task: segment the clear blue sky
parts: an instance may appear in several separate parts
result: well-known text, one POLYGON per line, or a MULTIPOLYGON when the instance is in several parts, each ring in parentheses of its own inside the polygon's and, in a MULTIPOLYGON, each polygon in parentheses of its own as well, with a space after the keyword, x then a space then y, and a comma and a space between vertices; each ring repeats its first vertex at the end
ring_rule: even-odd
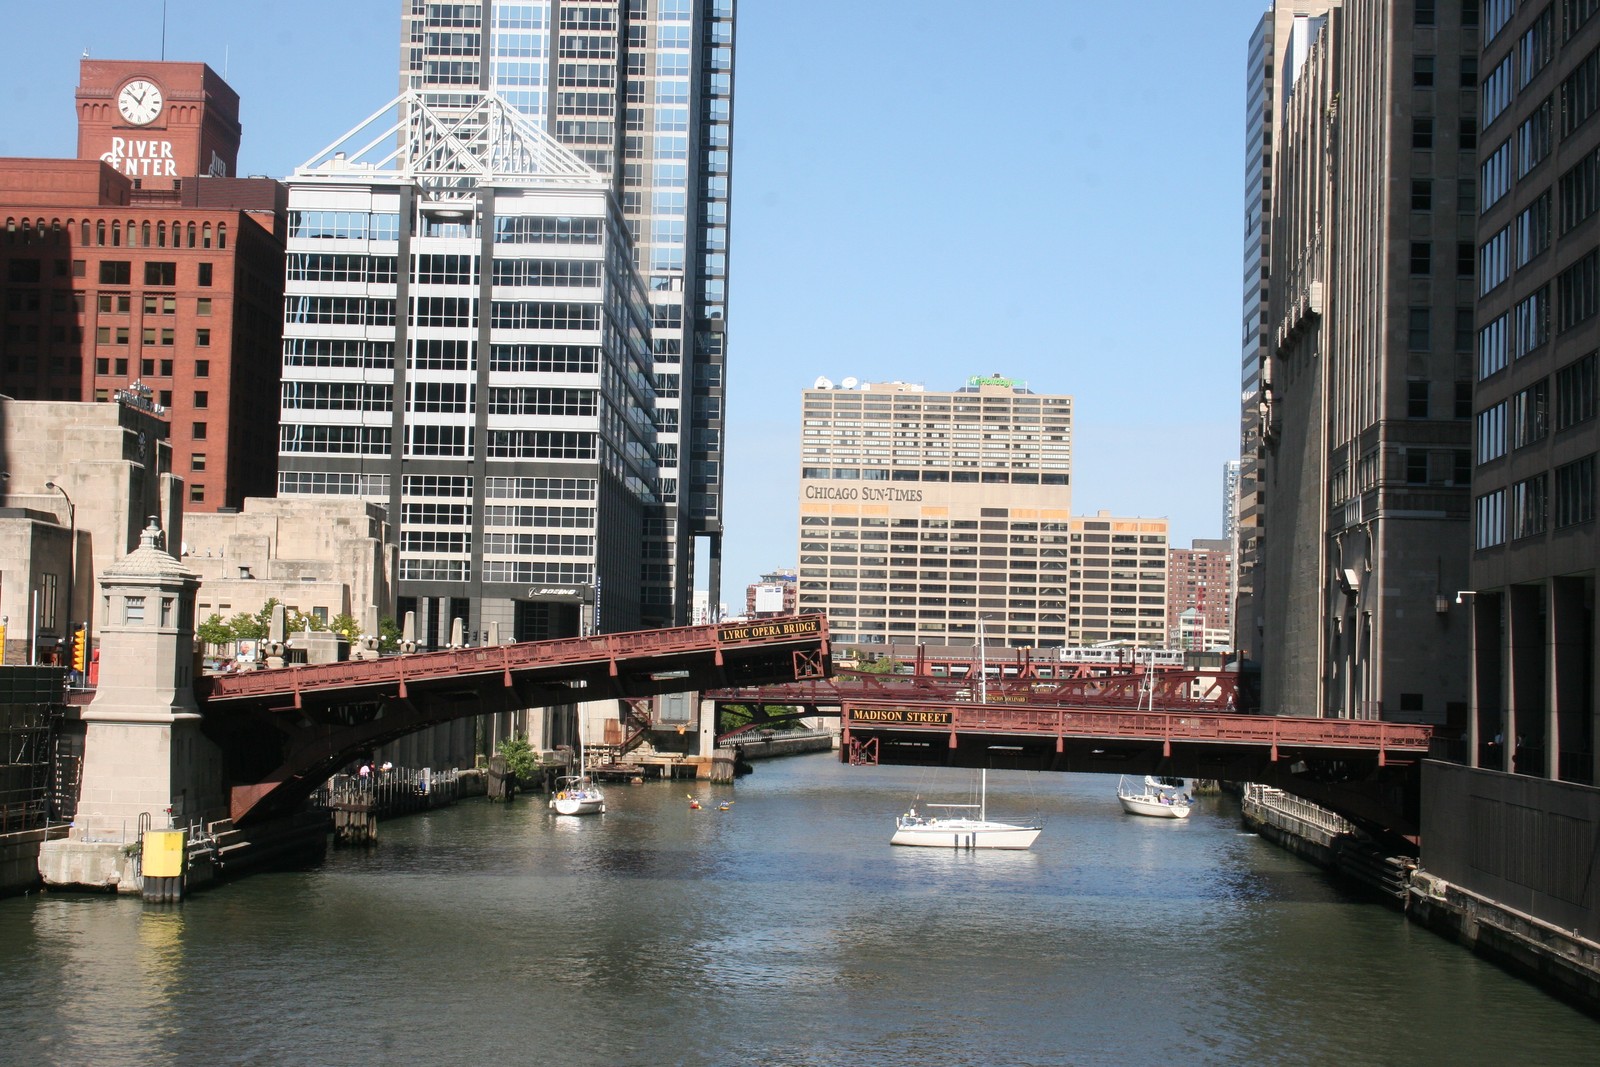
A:
MULTIPOLYGON (((1247 43, 1267 0, 1151 0, 1135 7, 1078 0, 1018 0, 998 6, 951 0, 741 0, 739 10, 729 302, 729 419, 723 599, 735 604, 759 572, 796 563, 799 392, 819 377, 917 381, 932 389, 956 388, 971 374, 1000 373, 1076 399, 1073 509, 1171 518, 1174 544, 1222 533, 1222 463, 1237 454, 1241 292, 1244 65, 1247 43)), ((242 96, 241 173, 282 177, 397 93, 398 5, 394 0, 166 0, 166 59, 209 62, 242 96)), ((76 151, 73 97, 79 58, 159 58, 162 53, 162 0, 2 0, 0 14, 10 45, 0 71, 0 156, 69 156, 76 151)))

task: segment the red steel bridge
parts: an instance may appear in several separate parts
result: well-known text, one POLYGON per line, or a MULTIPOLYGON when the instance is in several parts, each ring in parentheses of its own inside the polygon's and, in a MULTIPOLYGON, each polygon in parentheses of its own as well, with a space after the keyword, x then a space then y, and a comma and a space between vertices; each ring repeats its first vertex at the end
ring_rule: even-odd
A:
POLYGON ((1029 672, 1001 673, 991 663, 989 678, 979 681, 980 669, 947 673, 877 674, 842 670, 829 677, 706 694, 719 703, 742 703, 758 713, 746 730, 800 715, 838 715, 841 719, 841 759, 856 765, 902 764, 1163 775, 1268 784, 1309 799, 1374 832, 1414 840, 1417 833, 1420 760, 1428 754, 1435 730, 1430 726, 1367 720, 1300 718, 1240 713, 1238 675, 1227 671, 1134 668, 1045 679, 1029 672))
POLYGON ((460 718, 524 709, 610 699, 628 702, 663 693, 796 682, 828 677, 832 669, 826 619, 813 613, 751 622, 655 630, 454 650, 202 677, 194 683, 205 733, 221 747, 234 824, 242 826, 293 812, 323 781, 363 753, 421 729, 460 718))

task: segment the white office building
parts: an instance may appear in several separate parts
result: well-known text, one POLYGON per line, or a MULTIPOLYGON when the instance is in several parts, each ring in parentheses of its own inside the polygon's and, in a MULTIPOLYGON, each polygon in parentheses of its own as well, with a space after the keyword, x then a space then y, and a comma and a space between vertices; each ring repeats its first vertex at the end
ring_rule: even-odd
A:
POLYGON ((409 92, 301 167, 290 179, 278 492, 356 496, 386 504, 399 535, 399 610, 417 612, 419 645, 442 648, 459 618, 467 643, 480 643, 496 625, 501 639, 528 640, 641 626, 640 579, 646 523, 661 505, 649 307, 611 183, 494 94, 463 92, 456 108, 437 112, 409 92))

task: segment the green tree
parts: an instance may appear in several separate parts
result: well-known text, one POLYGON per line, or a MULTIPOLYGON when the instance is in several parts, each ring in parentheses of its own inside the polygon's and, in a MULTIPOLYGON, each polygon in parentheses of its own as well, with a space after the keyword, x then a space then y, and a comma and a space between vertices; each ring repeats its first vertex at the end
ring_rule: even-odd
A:
POLYGON ((892 674, 902 665, 900 661, 887 657, 880 657, 869 661, 857 661, 853 668, 861 673, 884 674, 892 674))
POLYGON ((234 633, 228 624, 219 613, 213 613, 196 627, 196 635, 205 645, 219 645, 226 644, 234 640, 234 633))
POLYGON ((392 653, 397 651, 403 636, 402 626, 391 617, 386 616, 380 619, 379 628, 379 651, 392 653))
POLYGON ((512 737, 500 743, 499 752, 505 759, 509 770, 523 783, 533 782, 538 776, 541 766, 540 758, 527 739, 519 737, 512 737))
POLYGON ((361 630, 358 622, 350 613, 346 612, 334 617, 327 625, 328 629, 343 636, 352 643, 360 636, 361 630))

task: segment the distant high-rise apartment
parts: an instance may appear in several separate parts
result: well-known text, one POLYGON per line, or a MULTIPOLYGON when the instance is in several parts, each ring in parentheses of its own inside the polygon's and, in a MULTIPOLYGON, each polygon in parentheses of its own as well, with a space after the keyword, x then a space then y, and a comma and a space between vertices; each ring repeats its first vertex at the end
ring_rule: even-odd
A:
POLYGON ((978 377, 957 391, 927 391, 920 385, 894 382, 835 388, 824 378, 803 394, 800 500, 800 610, 827 610, 833 640, 847 644, 973 644, 983 618, 986 638, 1022 645, 1067 643, 1079 639, 1070 632, 1069 581, 1072 397, 1036 394, 1006 378, 978 377))
POLYGON ((660 501, 649 509, 644 532, 647 560, 638 581, 644 618, 663 624, 688 622, 696 540, 705 540, 711 602, 719 601, 723 504, 725 325, 732 132, 735 0, 490 0, 461 4, 401 0, 400 89, 417 93, 418 103, 442 116, 465 114, 480 92, 494 92, 612 184, 632 238, 634 262, 647 283, 657 397, 657 458, 661 471, 660 501))
POLYGON ((1483 5, 1477 239, 1479 286, 1473 411, 1477 433, 1473 459, 1474 535, 1470 591, 1457 596, 1475 620, 1469 737, 1472 765, 1589 784, 1600 780, 1600 685, 1595 586, 1600 537, 1596 522, 1596 457, 1600 436, 1597 348, 1600 344, 1600 25, 1600 3, 1569 0, 1541 5, 1500 0, 1483 5))
MULTIPOLYGON (((1283 107, 1272 141, 1268 325, 1270 357, 1261 369, 1262 441, 1260 488, 1268 500, 1253 577, 1265 711, 1465 724, 1467 625, 1449 594, 1465 579, 1469 551, 1472 303, 1476 293, 1476 247, 1467 239, 1477 205, 1477 4, 1346 2, 1292 34, 1275 64, 1283 107)), ((1279 4, 1274 17, 1298 19, 1298 5, 1279 4)))
POLYGON ((1210 649, 1215 635, 1228 635, 1232 603, 1229 598, 1233 570, 1232 541, 1224 539, 1196 539, 1188 549, 1171 548, 1167 577, 1167 616, 1168 638, 1171 647, 1210 649))

